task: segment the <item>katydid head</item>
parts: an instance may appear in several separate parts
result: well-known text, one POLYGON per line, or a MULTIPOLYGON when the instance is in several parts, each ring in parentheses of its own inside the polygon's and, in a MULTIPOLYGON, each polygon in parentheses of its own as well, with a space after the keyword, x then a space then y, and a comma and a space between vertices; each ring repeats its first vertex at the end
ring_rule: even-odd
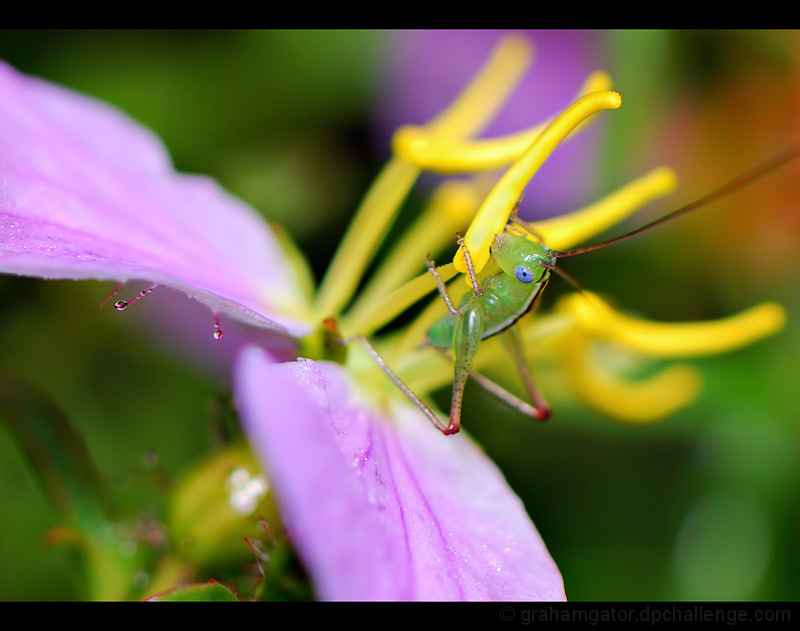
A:
POLYGON ((492 257, 506 274, 525 284, 541 282, 547 271, 547 267, 556 263, 548 248, 523 236, 510 233, 503 233, 495 236, 491 251, 492 257))

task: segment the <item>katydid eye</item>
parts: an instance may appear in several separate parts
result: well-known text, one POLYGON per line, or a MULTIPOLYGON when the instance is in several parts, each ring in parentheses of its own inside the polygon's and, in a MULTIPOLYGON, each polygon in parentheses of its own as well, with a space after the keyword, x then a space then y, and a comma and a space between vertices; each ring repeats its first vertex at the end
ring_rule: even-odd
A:
POLYGON ((523 265, 518 265, 514 270, 514 275, 517 280, 521 282, 526 284, 531 283, 534 279, 534 275, 529 268, 523 265))

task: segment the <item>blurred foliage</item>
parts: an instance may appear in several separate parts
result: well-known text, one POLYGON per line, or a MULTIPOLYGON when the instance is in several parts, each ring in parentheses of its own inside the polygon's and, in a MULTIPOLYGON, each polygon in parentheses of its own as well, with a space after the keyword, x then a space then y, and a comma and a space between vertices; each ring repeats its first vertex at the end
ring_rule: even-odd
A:
MULTIPOLYGON (((639 239, 564 264, 587 288, 612 296, 616 304, 654 319, 685 320, 719 317, 767 299, 778 299, 789 309, 789 327, 777 337, 730 355, 698 361, 707 383, 699 403, 656 426, 618 425, 557 396, 541 378, 556 413, 550 423, 536 426, 468 390, 464 424, 498 464, 521 497, 563 573, 569 598, 579 600, 798 599, 799 449, 797 385, 800 338, 794 321, 798 308, 798 164, 793 164, 749 189, 639 239)), ((287 226, 320 275, 378 163, 370 144, 370 107, 379 82, 382 33, 325 31, 92 31, 0 32, 0 56, 18 68, 112 102, 151 128, 165 141, 179 169, 211 174, 269 218, 287 226)), ((219 442, 218 402, 228 385, 172 353, 115 311, 99 313, 96 306, 111 288, 105 284, 38 281, 0 276, 0 324, 4 333, 0 370, 48 394, 82 436, 124 518, 166 521, 174 480, 219 442)), ((653 205, 649 217, 700 196, 799 139, 800 36, 795 32, 620 31, 605 34, 612 77, 625 102, 621 110, 610 114, 599 195, 663 162, 675 166, 682 184, 670 204, 653 205)), ((0 600, 83 598, 69 549, 47 544, 44 534, 63 524, 50 508, 9 429, 0 428, 0 491, 4 508, 0 544, 0 600)), ((242 542, 243 555, 219 581, 249 575, 259 590, 253 556, 242 542)), ((554 281, 542 307, 547 308, 564 288, 554 281)), ((295 562, 283 551, 271 556, 287 568, 295 562)))

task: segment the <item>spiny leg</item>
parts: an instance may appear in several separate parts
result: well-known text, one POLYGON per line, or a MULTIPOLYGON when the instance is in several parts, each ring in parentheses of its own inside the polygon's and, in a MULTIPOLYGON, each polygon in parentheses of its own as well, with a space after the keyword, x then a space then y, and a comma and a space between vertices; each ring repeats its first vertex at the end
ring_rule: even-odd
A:
POLYGON ((482 298, 483 293, 478 285, 473 263, 463 237, 456 231, 456 239, 463 252, 471 284, 477 298, 482 298))
POLYGON ((432 423, 436 428, 444 434, 451 434, 459 429, 452 430, 450 426, 445 426, 438 418, 411 390, 388 366, 372 345, 364 336, 359 335, 355 335, 345 341, 353 339, 357 339, 364 347, 378 365, 404 394, 412 401, 432 423))
POLYGON ((482 311, 478 308, 467 308, 456 317, 453 336, 454 370, 454 375, 451 402, 449 415, 450 421, 447 434, 459 431, 464 388, 472 370, 474 359, 480 345, 484 326, 482 311))
POLYGON ((543 421, 548 419, 551 412, 549 406, 543 398, 536 387, 529 367, 525 358, 521 336, 516 326, 511 326, 507 331, 503 338, 521 377, 532 404, 533 413, 529 415, 538 420, 543 421))
MULTIPOLYGON (((484 389, 491 394, 511 407, 523 414, 539 420, 546 420, 540 417, 541 411, 535 407, 520 399, 498 384, 479 373, 473 371, 469 377, 484 389)), ((547 410, 548 415, 550 410, 547 410)))
MULTIPOLYGON (((495 397, 521 413, 537 420, 543 421, 550 417, 550 408, 538 392, 535 386, 530 372, 522 354, 521 342, 518 332, 511 333, 517 339, 514 343, 516 350, 511 351, 529 395, 535 406, 522 400, 495 382, 475 371, 469 372, 469 378, 495 397)), ((454 393, 455 395, 456 384, 454 384, 454 393)), ((461 396, 459 392, 459 406, 461 396)), ((453 404, 451 402, 451 413, 453 404)), ((440 351, 445 355, 444 351, 440 351)))
POLYGON ((429 255, 426 255, 426 264, 429 271, 436 281, 439 293, 446 304, 451 314, 456 315, 458 312, 454 305, 444 282, 436 269, 436 265, 430 257, 429 255))

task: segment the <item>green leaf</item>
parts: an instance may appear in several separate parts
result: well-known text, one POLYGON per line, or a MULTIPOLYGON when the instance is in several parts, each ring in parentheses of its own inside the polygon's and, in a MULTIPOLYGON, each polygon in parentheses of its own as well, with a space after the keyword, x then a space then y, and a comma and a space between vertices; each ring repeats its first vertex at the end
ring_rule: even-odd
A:
POLYGON ((93 530, 115 516, 115 511, 109 494, 82 438, 61 409, 48 395, 29 383, 7 375, 0 375, 0 421, 6 425, 33 472, 57 515, 69 525, 84 531, 93 530))

